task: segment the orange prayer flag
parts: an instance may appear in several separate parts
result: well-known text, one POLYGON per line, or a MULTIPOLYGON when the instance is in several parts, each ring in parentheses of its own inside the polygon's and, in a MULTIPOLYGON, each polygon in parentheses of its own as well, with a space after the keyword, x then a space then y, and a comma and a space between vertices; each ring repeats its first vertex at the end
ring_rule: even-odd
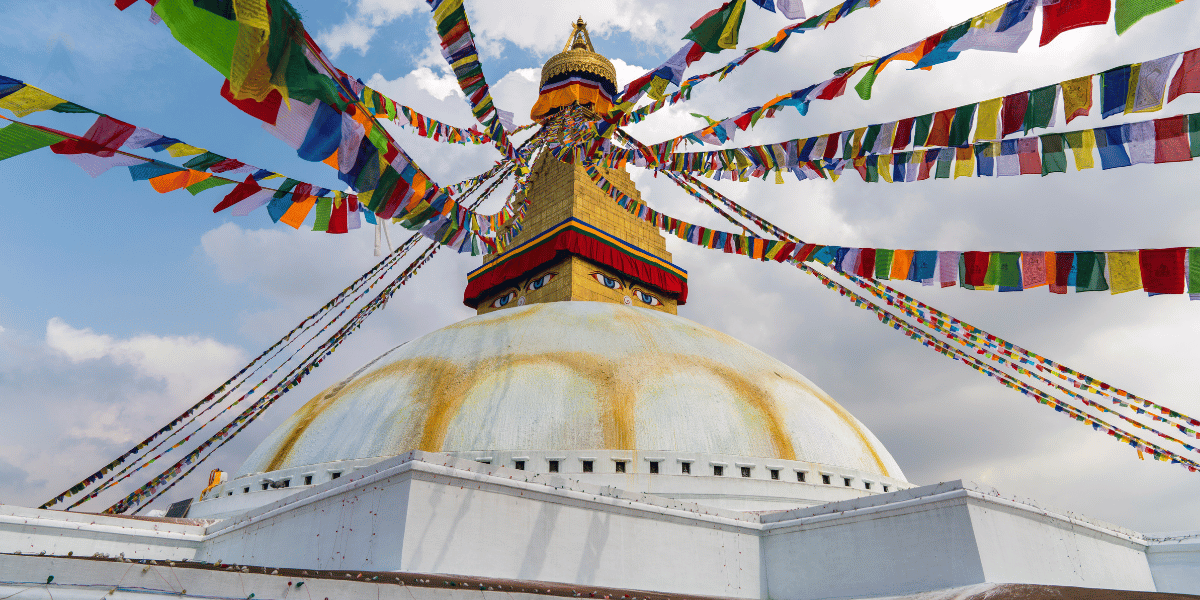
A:
POLYGON ((210 173, 188 169, 162 175, 152 178, 149 180, 153 188, 160 193, 165 193, 187 187, 211 177, 210 173))
POLYGON ((314 196, 308 196, 302 201, 293 203, 279 220, 281 222, 291 226, 298 230, 307 216, 318 199, 314 196))

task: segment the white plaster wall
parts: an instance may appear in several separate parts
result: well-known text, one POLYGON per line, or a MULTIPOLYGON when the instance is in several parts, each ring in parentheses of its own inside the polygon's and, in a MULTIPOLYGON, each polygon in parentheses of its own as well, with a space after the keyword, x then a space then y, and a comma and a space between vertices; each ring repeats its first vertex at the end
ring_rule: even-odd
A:
POLYGON ((986 582, 1047 584, 1143 591, 1154 591, 1155 587, 1145 552, 1146 545, 1110 532, 1099 531, 1087 522, 1064 519, 1062 515, 1050 516, 1036 512, 1029 507, 1018 508, 1001 502, 973 502, 970 511, 978 551, 982 561, 986 582))
POLYGON ((1157 591, 1200 595, 1200 531, 1184 536, 1184 539, 1152 544, 1147 550, 1146 554, 1157 591))
POLYGON ((794 600, 886 596, 968 585, 983 581, 983 569, 977 552, 966 500, 962 498, 904 506, 900 497, 901 506, 884 510, 854 509, 850 501, 840 503, 848 512, 823 512, 772 524, 764 534, 763 548, 768 597, 774 600, 794 600))
POLYGON ((441 476, 421 476, 413 480, 403 571, 466 574, 489 577, 562 582, 690 594, 751 598, 761 598, 759 541, 755 525, 709 522, 667 514, 663 511, 595 504, 586 499, 554 497, 528 491, 508 490, 479 483, 452 482, 441 476))
POLYGON ((176 560, 193 558, 201 543, 205 526, 140 520, 91 514, 26 508, 0 504, 0 552, 30 554, 42 553, 65 555, 69 552, 81 556, 90 556, 97 553, 134 558, 150 558, 176 560))

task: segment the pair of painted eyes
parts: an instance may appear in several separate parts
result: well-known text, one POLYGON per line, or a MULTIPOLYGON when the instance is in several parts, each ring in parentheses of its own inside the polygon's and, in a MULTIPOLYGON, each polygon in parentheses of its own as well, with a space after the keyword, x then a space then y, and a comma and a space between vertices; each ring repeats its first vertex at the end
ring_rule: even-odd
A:
MULTIPOLYGON (((594 272, 590 275, 602 285, 613 290, 620 290, 625 287, 620 281, 609 277, 599 272, 594 272)), ((633 290, 634 294, 639 300, 648 305, 653 306, 661 305, 661 302, 655 297, 645 293, 640 290, 633 290)))
MULTIPOLYGON (((551 280, 556 276, 556 273, 547 273, 527 283, 525 287, 526 291, 535 291, 541 289, 551 280)), ((494 308, 500 308, 505 306, 517 298, 517 291, 511 291, 495 300, 491 305, 494 308)))

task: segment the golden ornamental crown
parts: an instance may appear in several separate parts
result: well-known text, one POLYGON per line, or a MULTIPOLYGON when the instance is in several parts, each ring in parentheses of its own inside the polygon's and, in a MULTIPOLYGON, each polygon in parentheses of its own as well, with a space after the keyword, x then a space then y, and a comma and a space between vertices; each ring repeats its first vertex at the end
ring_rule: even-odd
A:
POLYGON ((581 17, 575 22, 562 52, 551 57, 542 68, 541 78, 539 86, 544 86, 548 79, 560 74, 573 71, 580 71, 594 74, 606 79, 615 88, 617 84, 615 69, 610 61, 603 56, 595 52, 586 28, 586 24, 581 17))

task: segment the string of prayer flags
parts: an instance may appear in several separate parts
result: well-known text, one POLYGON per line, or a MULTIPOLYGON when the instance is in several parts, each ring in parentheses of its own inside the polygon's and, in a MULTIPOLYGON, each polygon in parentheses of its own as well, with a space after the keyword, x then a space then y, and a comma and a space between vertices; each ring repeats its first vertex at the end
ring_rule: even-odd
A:
MULTIPOLYGON (((814 99, 832 99, 842 95, 852 75, 866 68, 866 73, 855 88, 862 99, 870 100, 872 87, 879 73, 891 62, 902 60, 914 63, 914 69, 924 69, 956 59, 961 52, 969 50, 1016 52, 1032 30, 1035 7, 1042 3, 1038 0, 1012 0, 1002 5, 875 60, 840 69, 824 82, 786 93, 758 106, 749 108, 735 116, 719 120, 722 124, 736 122, 742 130, 763 118, 771 118, 784 106, 794 106, 804 115, 807 111, 807 104, 814 99), (739 119, 744 119, 747 125, 742 125, 739 119)), ((1051 15, 1050 33, 1056 36, 1055 29, 1082 27, 1097 19, 1098 9, 1089 2, 1071 0, 1053 5, 1069 5, 1043 13, 1051 15), (1084 4, 1078 12, 1071 7, 1084 4)), ((729 127, 724 127, 724 136, 713 136, 714 125, 663 142, 674 146, 686 140, 701 143, 725 143, 734 136, 729 127)), ((1151 65, 1151 73, 1146 81, 1148 90, 1156 90, 1158 71, 1151 65)), ((1153 105, 1154 94, 1148 94, 1138 106, 1153 105)), ((1105 99, 1115 101, 1117 93, 1115 88, 1107 92, 1105 99)), ((1118 78, 1125 75, 1124 85, 1129 86, 1128 72, 1113 74, 1118 78)), ((1003 135, 1014 133, 1007 120, 1003 135)), ((1173 4, 1174 0, 1147 0, 1151 2, 1169 2, 1173 4)), ((1026 111, 1023 106, 1019 112, 1023 117, 1026 111)), ((1121 112, 1126 105, 1122 96, 1121 112)), ((1102 5, 1112 0, 1100 0, 1102 5)), ((1040 97, 1033 100, 1044 102, 1040 97)), ((1117 12, 1122 10, 1119 2, 1117 12)))
MULTIPOLYGON (((826 263, 836 254, 840 267, 855 284, 914 318, 921 324, 933 328, 953 341, 1033 379, 1052 386, 1089 406, 1117 416, 1136 427, 1153 432, 1159 437, 1178 443, 1191 451, 1200 451, 1195 447, 1136 421, 1020 365, 1032 364, 1038 372, 1048 372, 1075 388, 1109 398, 1116 404, 1157 421, 1169 424, 1190 437, 1200 439, 1200 432, 1187 426, 1200 426, 1200 421, 1139 397, 1038 355, 956 319, 882 284, 848 273, 886 273, 894 257, 907 270, 914 259, 920 264, 920 252, 876 249, 841 249, 836 252, 817 251, 815 255, 824 254, 826 263), (1182 422, 1173 423, 1162 414, 1182 422), (1148 413, 1143 407, 1155 411, 1148 413), (1139 406, 1126 400, 1134 400, 1139 406)), ((812 247, 751 212, 694 178, 669 174, 673 181, 734 224, 745 230, 745 226, 693 189, 683 177, 704 188, 711 196, 770 234, 804 246, 797 254, 803 256, 812 247)), ((858 297, 801 262, 796 262, 797 267, 817 277, 844 296, 850 294, 857 306, 875 310, 883 322, 903 322, 863 298, 858 297)), ((1019 260, 1015 253, 1003 253, 996 271, 1000 286, 1012 286, 1015 282, 1013 270, 1017 261, 1038 256, 1042 253, 1022 253, 1019 260)), ((967 361, 978 360, 952 348, 917 328, 910 332, 915 338, 922 337, 948 356, 967 361)), ((939 270, 946 271, 946 266, 958 262, 958 253, 938 253, 939 270)), ((990 367, 983 372, 994 375, 1000 372, 990 367)), ((1165 450, 1160 456, 1175 456, 1165 450)), ((1200 467, 1192 461, 1189 468, 1200 467)), ((942 287, 954 284, 943 281, 942 287)), ((1044 281, 1029 286, 1044 285, 1044 281)), ((1152 445, 1154 450, 1163 450, 1152 445)))
MULTIPOLYGON (((620 98, 630 106, 640 97, 640 92, 649 93, 656 102, 622 115, 618 122, 622 125, 639 122, 658 110, 690 98, 695 85, 714 77, 719 81, 762 51, 778 53, 793 34, 802 33, 819 28, 825 28, 860 9, 877 6, 883 0, 843 0, 823 13, 784 28, 765 42, 747 48, 742 56, 715 70, 690 77, 681 83, 683 70, 705 53, 693 43, 686 46, 664 64, 630 84, 620 98), (679 90, 667 97, 660 94, 668 82, 679 86, 679 90)), ((788 0, 788 2, 777 2, 776 6, 790 19, 803 18, 803 7, 799 0, 788 0)), ((807 107, 796 107, 803 112, 807 107)))
POLYGON ((505 121, 511 124, 512 114, 504 115, 494 106, 489 87, 484 76, 462 0, 427 0, 431 10, 441 44, 442 54, 453 71, 461 89, 465 95, 477 120, 487 128, 487 133, 508 156, 513 156, 513 150, 504 128, 505 121))

